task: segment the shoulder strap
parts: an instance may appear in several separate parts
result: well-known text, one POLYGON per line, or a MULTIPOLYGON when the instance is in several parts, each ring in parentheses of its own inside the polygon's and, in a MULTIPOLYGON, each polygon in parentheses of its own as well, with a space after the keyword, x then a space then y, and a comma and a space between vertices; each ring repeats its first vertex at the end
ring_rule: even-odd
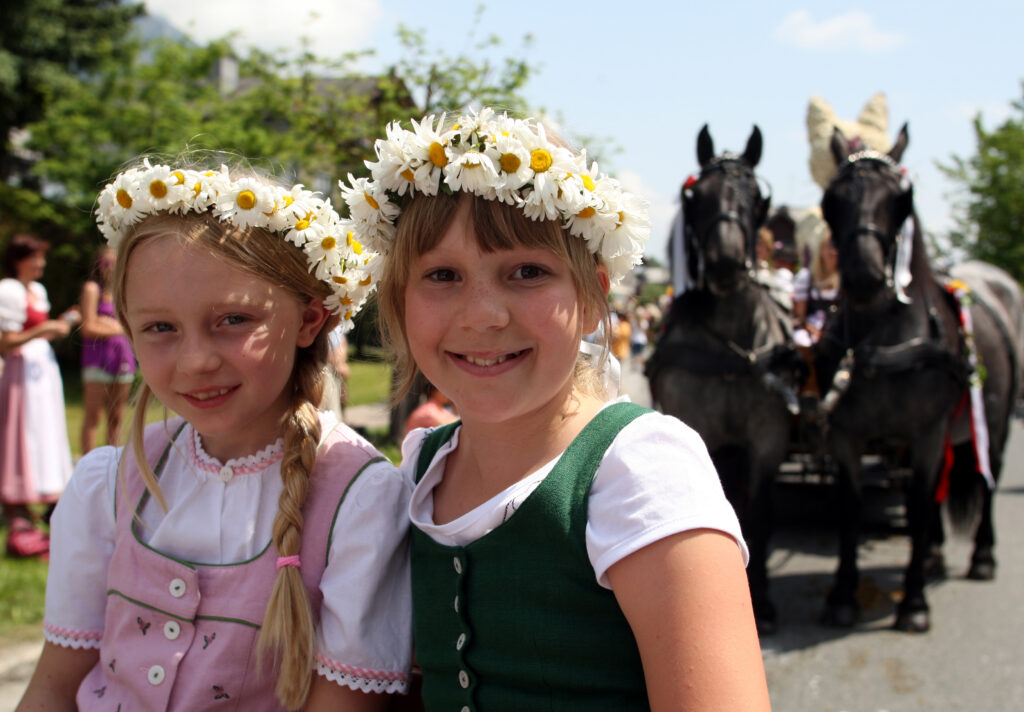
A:
POLYGON ((455 429, 461 424, 461 421, 457 421, 436 428, 425 437, 422 444, 420 454, 418 459, 415 480, 416 484, 420 481, 440 447, 450 439, 454 433, 455 429))
POLYGON ((584 478, 587 491, 607 450, 623 428, 635 419, 651 410, 630 402, 614 403, 600 411, 584 428, 568 447, 557 465, 560 468, 567 467, 584 478))

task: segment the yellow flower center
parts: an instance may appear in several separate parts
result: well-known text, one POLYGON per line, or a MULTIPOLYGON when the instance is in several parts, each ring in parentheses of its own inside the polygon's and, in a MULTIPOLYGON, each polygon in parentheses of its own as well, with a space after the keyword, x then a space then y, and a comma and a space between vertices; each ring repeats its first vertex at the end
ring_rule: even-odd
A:
POLYGON ((586 174, 582 174, 581 176, 584 187, 588 190, 593 191, 596 187, 594 182, 590 175, 586 174))
POLYGON ((353 302, 351 298, 346 295, 339 300, 340 303, 345 306, 350 306, 353 302))
POLYGON ((332 279, 335 283, 342 284, 347 284, 347 278, 343 276, 333 276, 332 279))
POLYGON ((499 162, 503 171, 507 173, 515 173, 519 168, 521 164, 521 161, 519 157, 512 153, 506 153, 501 155, 499 162))
POLYGON ((374 199, 374 197, 367 192, 364 192, 364 196, 367 202, 373 209, 378 210, 380 209, 379 203, 374 199))
POLYGON ((400 173, 401 177, 405 179, 410 182, 415 182, 415 176, 413 172, 409 167, 400 173))
POLYGON ((618 221, 617 226, 621 225, 624 221, 624 212, 619 210, 618 215, 618 221))
POLYGON ((256 205, 256 196, 252 191, 244 190, 239 193, 236 200, 237 205, 244 210, 250 210, 256 205))
POLYGON ((283 198, 284 203, 285 207, 287 207, 291 205, 294 201, 293 197, 289 195, 284 195, 283 198))
POLYGON ((325 250, 331 250, 335 248, 336 242, 335 238, 330 236, 325 238, 321 241, 321 247, 325 250))
POLYGON ((437 167, 442 168, 446 166, 448 162, 443 146, 437 142, 433 142, 429 147, 428 151, 431 162, 437 167))
POLYGON ((127 209, 131 208, 133 201, 129 194, 123 189, 119 189, 116 194, 116 199, 118 203, 122 208, 127 209))
POLYGON ((301 231, 308 229, 310 225, 310 223, 308 219, 303 218, 296 222, 295 227, 296 230, 301 231))
POLYGON ((538 173, 547 171, 551 167, 553 160, 551 155, 546 149, 536 149, 531 152, 531 160, 530 165, 531 169, 538 173))
POLYGON ((362 286, 367 286, 371 284, 372 278, 369 274, 364 280, 360 280, 359 284, 362 286))
POLYGON ((577 213, 577 217, 584 218, 588 218, 592 217, 595 213, 594 207, 588 206, 584 208, 584 209, 577 213))
POLYGON ((156 180, 151 182, 149 189, 150 194, 155 198, 160 199, 164 198, 167 194, 168 190, 166 184, 160 180, 156 180))
POLYGON ((176 171, 171 174, 176 180, 176 185, 183 185, 185 180, 185 176, 183 172, 179 171, 176 171))
POLYGON ((344 318, 345 321, 348 321, 352 319, 353 314, 351 310, 347 311, 346 312, 344 318))
POLYGON ((202 189, 202 187, 201 183, 197 183, 193 186, 193 190, 194 196, 198 196, 200 193, 202 189))

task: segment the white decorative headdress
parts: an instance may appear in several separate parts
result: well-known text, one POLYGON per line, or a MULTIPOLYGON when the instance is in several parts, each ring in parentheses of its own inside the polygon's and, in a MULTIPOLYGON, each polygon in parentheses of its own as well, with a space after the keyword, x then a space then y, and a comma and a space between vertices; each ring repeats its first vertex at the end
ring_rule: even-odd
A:
POLYGON ((163 212, 175 214, 211 212, 214 217, 242 228, 263 228, 277 234, 304 251, 311 272, 331 287, 332 295, 325 300, 325 305, 341 318, 344 331, 351 328, 353 318, 376 286, 381 261, 375 259, 376 253, 364 248, 353 236, 352 225, 332 208, 331 203, 299 185, 286 189, 252 176, 232 178, 227 167, 204 171, 150 164, 146 159, 141 166, 122 172, 100 192, 96 212, 98 228, 115 250, 134 225, 147 216, 163 212))
POLYGON ((572 234, 585 240, 591 252, 600 255, 613 285, 641 261, 650 229, 647 201, 622 189, 618 181, 599 173, 596 162, 588 166, 585 150, 577 154, 548 139, 543 126, 531 119, 514 119, 485 107, 446 124, 444 113, 437 121, 431 114, 405 131, 397 121, 386 127, 387 138, 375 141, 376 161, 365 162, 373 177, 356 179, 349 174, 349 183, 340 182, 357 240, 383 253, 388 250, 403 202, 417 192, 431 196, 442 190, 451 193, 461 191, 518 207, 532 220, 556 219, 572 234))

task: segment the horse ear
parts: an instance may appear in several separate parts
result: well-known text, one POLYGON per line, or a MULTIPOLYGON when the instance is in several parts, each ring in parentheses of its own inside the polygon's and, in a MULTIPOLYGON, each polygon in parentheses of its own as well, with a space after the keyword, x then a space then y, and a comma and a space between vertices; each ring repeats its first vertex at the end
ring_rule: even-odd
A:
POLYGON ((898 135, 896 142, 888 154, 897 164, 901 162, 902 156, 909 142, 908 124, 904 123, 898 135))
POLYGON ((759 162, 761 157, 763 144, 762 137, 759 127, 755 124, 746 146, 743 156, 744 161, 752 168, 756 166, 759 162))
POLYGON ((712 139, 709 132, 707 124, 704 124, 698 135, 697 144, 697 156, 699 165, 703 168, 707 166, 714 157, 714 149, 712 139))
POLYGON ((842 165, 850 155, 850 150, 848 142, 840 128, 835 125, 830 144, 830 149, 837 167, 842 165))

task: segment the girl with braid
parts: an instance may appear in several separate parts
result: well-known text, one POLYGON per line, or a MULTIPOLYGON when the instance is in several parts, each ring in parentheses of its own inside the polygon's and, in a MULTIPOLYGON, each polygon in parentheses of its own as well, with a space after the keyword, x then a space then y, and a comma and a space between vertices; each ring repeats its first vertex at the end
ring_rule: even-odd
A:
POLYGON ((346 329, 376 283, 375 254, 352 241, 350 229, 326 201, 297 185, 288 189, 249 172, 179 168, 145 162, 120 174, 99 194, 97 224, 117 253, 112 282, 117 315, 133 345, 143 378, 126 448, 101 447, 83 457, 52 519, 52 548, 44 627, 45 646, 20 710, 149 710, 357 710, 386 708, 391 694, 406 692, 412 655, 406 514, 409 489, 395 468, 356 433, 319 408, 327 375, 328 333, 338 323, 346 329), (147 409, 153 398, 178 415, 147 424, 147 409))

